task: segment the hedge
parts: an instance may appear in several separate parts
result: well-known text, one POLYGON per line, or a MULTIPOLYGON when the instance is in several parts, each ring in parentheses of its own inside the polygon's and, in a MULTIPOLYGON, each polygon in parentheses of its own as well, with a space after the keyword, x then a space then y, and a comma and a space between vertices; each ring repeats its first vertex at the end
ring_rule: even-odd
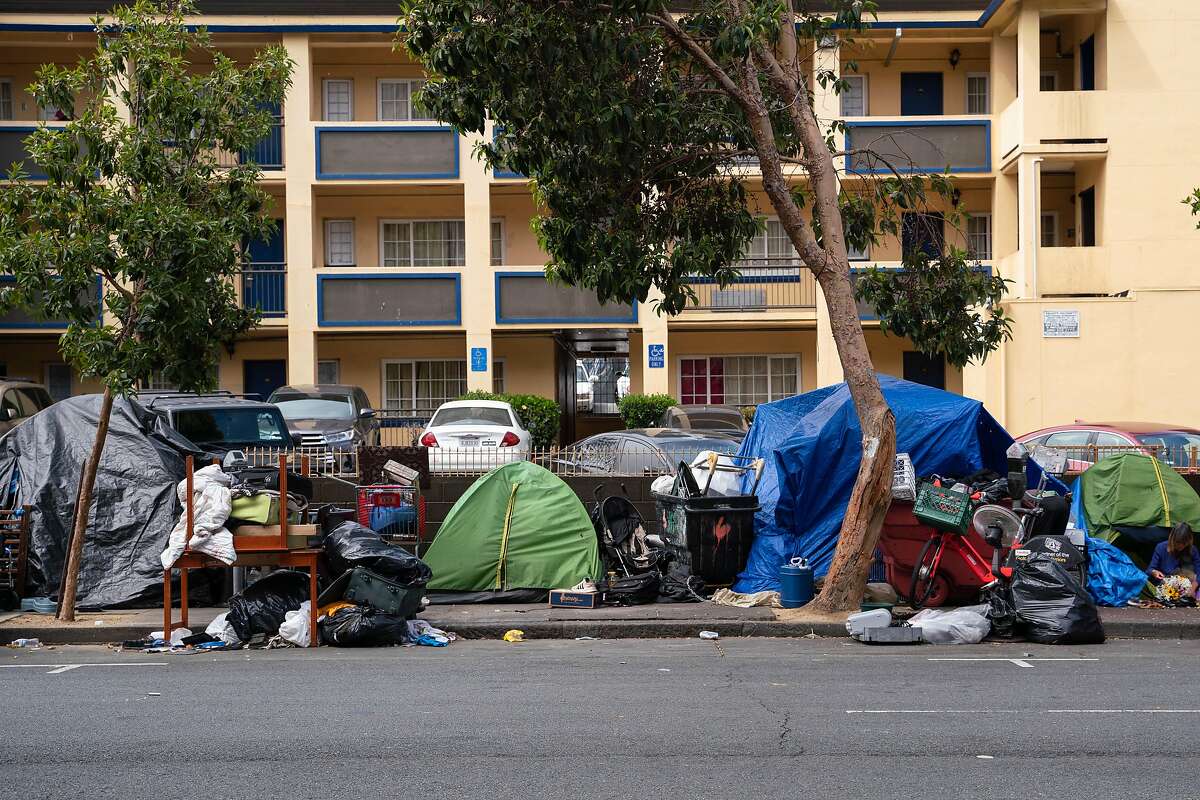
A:
POLYGON ((621 417, 627 429, 656 427, 663 414, 667 409, 676 404, 676 400, 672 396, 664 394, 629 394, 620 400, 618 408, 621 417))

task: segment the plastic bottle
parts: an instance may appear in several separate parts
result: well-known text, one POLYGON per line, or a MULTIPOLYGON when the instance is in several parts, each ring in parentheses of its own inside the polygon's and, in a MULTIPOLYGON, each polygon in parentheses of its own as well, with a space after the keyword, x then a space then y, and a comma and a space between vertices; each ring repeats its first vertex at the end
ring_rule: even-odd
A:
POLYGON ((41 647, 40 639, 35 638, 19 638, 12 641, 11 646, 19 648, 37 648, 41 647))

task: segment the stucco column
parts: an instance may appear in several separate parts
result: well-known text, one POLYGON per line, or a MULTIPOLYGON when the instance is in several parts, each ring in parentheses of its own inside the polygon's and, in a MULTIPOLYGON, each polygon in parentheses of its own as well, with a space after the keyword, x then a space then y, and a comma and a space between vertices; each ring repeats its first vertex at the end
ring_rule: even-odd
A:
POLYGON ((821 289, 817 287, 816 293, 817 299, 816 384, 818 388, 839 383, 845 380, 832 331, 829 311, 821 289))
POLYGON ((1040 10, 1030 2, 1025 2, 1020 10, 1017 22, 1017 91, 1020 97, 1027 98, 1033 97, 1040 89, 1040 74, 1041 70, 1040 51, 1040 10))
POLYGON ((1018 297, 1037 297, 1036 281, 1038 252, 1040 245, 1040 190, 1041 156, 1021 155, 1018 164, 1018 247, 1021 255, 1020 264, 1011 277, 1014 281, 1009 293, 1018 297))
MULTIPOLYGON (((466 333, 467 389, 491 391, 493 387, 493 358, 492 332, 495 321, 494 273, 491 264, 490 174, 484 163, 473 155, 474 146, 482 137, 475 134, 464 137, 460 147, 460 173, 462 177, 464 197, 465 265, 462 274, 462 292, 461 301, 462 321, 466 333)), ((490 126, 483 136, 490 136, 490 126)))
MULTIPOLYGON (((814 110, 827 136, 834 122, 841 117, 840 98, 831 85, 822 87, 815 76, 824 71, 832 72, 835 77, 841 77, 840 56, 840 42, 836 41, 827 46, 818 48, 813 55, 814 75, 812 86, 814 97, 814 110)), ((816 386, 821 387, 839 383, 844 380, 841 366, 832 332, 828 308, 820 288, 817 284, 814 291, 816 298, 816 386)), ((844 169, 843 159, 835 159, 835 169, 844 169)))
MULTIPOLYGON (((647 298, 647 302, 639 304, 638 313, 639 326, 642 332, 641 357, 642 377, 642 393, 659 393, 675 395, 672 385, 671 376, 673 369, 669 360, 668 316, 657 314, 655 305, 662 295, 657 289, 652 289, 647 298)), ((635 361, 638 357, 636 353, 631 353, 631 361, 635 361)))
POLYGON ((294 63, 292 86, 283 108, 284 167, 286 180, 285 197, 285 254, 287 263, 286 294, 288 329, 288 382, 294 384, 316 382, 316 260, 314 252, 314 211, 312 195, 316 156, 311 112, 312 104, 312 59, 308 35, 303 33, 286 33, 282 35, 283 46, 294 63))

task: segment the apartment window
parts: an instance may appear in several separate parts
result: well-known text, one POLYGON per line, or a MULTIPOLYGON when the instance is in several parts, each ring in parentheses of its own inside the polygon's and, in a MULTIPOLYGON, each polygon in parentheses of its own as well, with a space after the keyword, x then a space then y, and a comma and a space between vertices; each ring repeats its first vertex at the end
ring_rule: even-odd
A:
POLYGON ((7 79, 0 79, 0 120, 13 120, 13 103, 12 80, 7 79))
POLYGON ((72 373, 68 364, 55 362, 45 364, 45 383, 52 399, 56 402, 69 398, 72 392, 72 373))
POLYGON ((859 249, 848 244, 847 249, 848 258, 852 261, 865 261, 870 259, 870 246, 868 242, 859 249))
POLYGON ((161 372, 156 372, 147 379, 143 381, 143 389, 150 391, 178 391, 178 385, 165 379, 161 372))
POLYGON ((841 78, 847 84, 840 96, 841 112, 842 117, 858 117, 867 116, 868 112, 867 99, 867 77, 863 75, 846 75, 841 78))
POLYGON ((465 262, 465 233, 463 220, 380 220, 381 262, 383 266, 463 266, 465 262))
POLYGON ((992 256, 991 225, 991 214, 970 214, 967 219, 967 249, 974 258, 981 260, 990 260, 992 256))
POLYGON ((493 385, 492 390, 494 393, 501 394, 505 391, 505 361, 494 361, 492 366, 493 372, 493 385))
POLYGON ((323 84, 323 118, 327 121, 353 121, 353 81, 349 79, 324 79, 323 84))
POLYGON ((798 265, 799 261, 798 253, 793 246, 782 225, 778 220, 767 220, 763 231, 757 234, 751 241, 743 257, 742 268, 787 265, 798 265))
POLYGON ((1058 74, 1055 72, 1048 71, 1040 73, 1039 87, 1040 91, 1048 92, 1057 91, 1058 87, 1058 74))
POLYGON ((325 238, 326 266, 353 266, 355 262, 354 237, 354 220, 325 220, 325 238))
POLYGON ((985 115, 990 113, 990 94, 989 89, 990 79, 988 73, 968 73, 966 80, 966 113, 974 115, 985 115))
POLYGON ((1054 247, 1058 246, 1057 236, 1058 230, 1058 216, 1057 212, 1042 212, 1041 218, 1040 243, 1042 247, 1054 247))
POLYGON ((501 220, 492 220, 491 225, 491 237, 490 262, 492 266, 504 265, 504 249, 503 224, 501 220))
POLYGON ((799 358, 793 355, 740 355, 733 356, 684 357, 680 361, 680 402, 684 404, 710 404, 755 405, 794 395, 798 392, 799 358))
POLYGON ((467 365, 465 360, 413 360, 409 361, 385 361, 383 365, 383 393, 385 409, 396 410, 416 416, 428 416, 443 403, 456 399, 467 391, 467 365))
POLYGON ((431 119, 415 101, 415 97, 424 83, 423 79, 381 79, 378 83, 378 119, 392 121, 425 120, 431 119))
POLYGON ((317 365, 317 384, 335 384, 340 383, 340 361, 336 359, 330 360, 318 360, 317 365))

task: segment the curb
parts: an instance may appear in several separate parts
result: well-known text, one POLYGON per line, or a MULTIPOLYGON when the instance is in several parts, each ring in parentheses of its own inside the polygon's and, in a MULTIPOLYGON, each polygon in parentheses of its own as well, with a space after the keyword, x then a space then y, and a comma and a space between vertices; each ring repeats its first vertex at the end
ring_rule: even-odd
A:
MULTIPOLYGON (((518 627, 529 640, 569 640, 585 636, 605 639, 696 638, 701 630, 714 630, 724 638, 748 637, 801 638, 813 636, 825 638, 847 638, 845 627, 839 623, 808 623, 777 621, 612 620, 591 622, 586 620, 542 621, 519 623, 452 623, 424 616, 435 627, 445 626, 463 639, 474 640, 500 639, 506 631, 518 627)), ((37 638, 44 644, 103 644, 144 638, 160 625, 100 626, 65 630, 51 627, 0 625, 0 644, 19 638, 37 638)), ((1108 638, 1184 640, 1200 639, 1200 618, 1194 623, 1113 620, 1104 624, 1108 638)))

